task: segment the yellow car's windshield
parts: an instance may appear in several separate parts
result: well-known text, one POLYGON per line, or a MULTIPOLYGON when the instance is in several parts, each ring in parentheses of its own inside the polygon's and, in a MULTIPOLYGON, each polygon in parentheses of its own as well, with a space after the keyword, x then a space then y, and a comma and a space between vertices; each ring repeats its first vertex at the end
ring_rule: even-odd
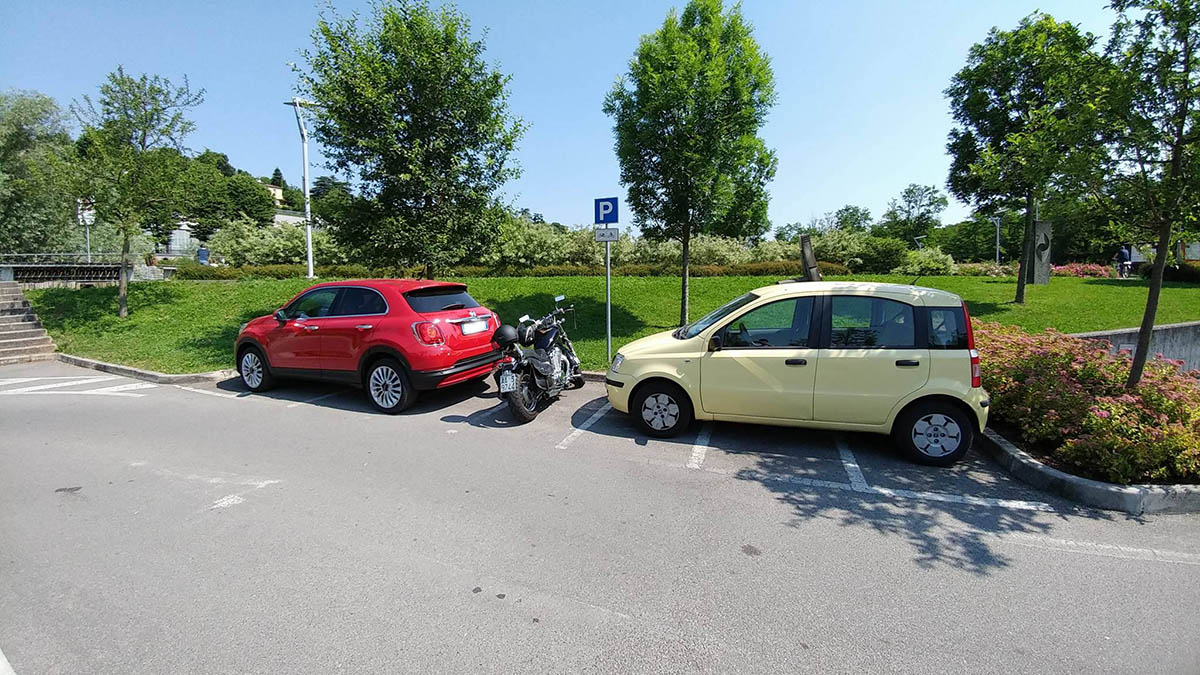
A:
POLYGON ((690 339, 727 316, 758 298, 754 293, 748 293, 727 303, 700 319, 686 325, 675 331, 672 335, 678 339, 690 339))

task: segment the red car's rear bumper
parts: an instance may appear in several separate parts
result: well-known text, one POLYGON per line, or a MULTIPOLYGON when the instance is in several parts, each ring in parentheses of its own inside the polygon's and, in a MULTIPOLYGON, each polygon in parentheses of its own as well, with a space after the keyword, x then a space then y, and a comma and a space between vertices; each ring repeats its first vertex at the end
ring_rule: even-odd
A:
POLYGON ((503 356, 499 350, 494 350, 484 354, 466 358, 459 361, 449 368, 429 371, 414 370, 410 377, 413 387, 418 390, 429 390, 448 386, 486 376, 491 373, 493 364, 503 356))

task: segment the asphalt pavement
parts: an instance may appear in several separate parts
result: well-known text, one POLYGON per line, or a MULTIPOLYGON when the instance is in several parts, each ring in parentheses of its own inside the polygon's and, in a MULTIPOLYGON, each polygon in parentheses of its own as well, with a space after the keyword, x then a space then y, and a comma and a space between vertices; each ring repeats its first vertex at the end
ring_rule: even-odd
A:
POLYGON ((236 381, 182 386, 155 385, 51 362, 0 368, 0 674, 6 659, 14 673, 783 672, 1006 673, 1199 672, 1200 664, 1200 515, 1131 516, 1082 508, 1017 482, 979 452, 949 470, 905 462, 883 437, 710 423, 672 440, 647 439, 605 404, 599 384, 568 392, 529 425, 515 425, 487 383, 427 394, 406 415, 377 415, 356 390, 304 383, 251 396, 236 381))

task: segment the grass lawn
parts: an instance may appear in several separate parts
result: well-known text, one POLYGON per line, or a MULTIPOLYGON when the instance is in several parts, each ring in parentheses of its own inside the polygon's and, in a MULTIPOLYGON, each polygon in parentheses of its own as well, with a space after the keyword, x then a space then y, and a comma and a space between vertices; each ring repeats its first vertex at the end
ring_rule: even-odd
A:
MULTIPOLYGON (((116 287, 73 290, 45 289, 25 293, 62 352, 170 373, 196 372, 233 367, 232 344, 240 324, 254 317, 269 314, 310 283, 306 279, 227 282, 184 281, 135 283, 130 286, 130 318, 116 319, 116 287)), ((918 284, 948 290, 965 298, 974 317, 1040 330, 1050 327, 1069 333, 1139 325, 1147 293, 1147 282, 1056 277, 1049 286, 1029 286, 1026 306, 1011 305, 1015 280, 980 277, 923 277, 918 284)), ((577 326, 566 325, 587 369, 604 369, 604 279, 600 277, 554 277, 550 278, 492 278, 464 279, 474 297, 510 323, 525 312, 536 317, 552 308, 555 294, 564 294, 577 308, 577 326)), ((614 350, 632 339, 677 326, 681 285, 675 277, 621 277, 613 279, 613 332, 614 350)), ((716 277, 692 279, 691 316, 697 318, 737 295, 775 281, 775 277, 716 277)), ((1158 314, 1159 324, 1200 320, 1200 285, 1166 284, 1158 314)), ((911 277, 855 277, 864 280, 909 283, 911 277)))

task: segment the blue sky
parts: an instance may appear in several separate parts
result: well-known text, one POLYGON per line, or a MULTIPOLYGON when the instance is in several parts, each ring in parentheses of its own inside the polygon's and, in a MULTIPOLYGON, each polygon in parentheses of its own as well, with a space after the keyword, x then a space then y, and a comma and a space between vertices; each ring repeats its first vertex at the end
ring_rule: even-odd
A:
MULTIPOLYGON (((849 203, 865 206, 877 217, 908 182, 944 186, 949 161, 943 148, 951 123, 942 92, 972 43, 982 40, 991 26, 1010 27, 1028 13, 1039 9, 1103 35, 1113 19, 1103 0, 979 0, 835 2, 808 0, 745 0, 743 10, 773 64, 780 98, 761 134, 779 155, 779 170, 771 188, 770 218, 775 225, 806 220, 849 203)), ((235 166, 263 176, 279 165, 289 182, 299 184, 302 164, 294 116, 281 102, 292 95, 295 78, 288 66, 308 44, 319 7, 313 3, 216 0, 209 2, 96 1, 22 2, 11 0, 0 4, 0 89, 34 89, 53 96, 63 105, 95 88, 118 63, 133 73, 150 72, 178 79, 184 74, 207 91, 206 102, 193 113, 198 128, 187 144, 198 151, 206 147, 227 153, 235 166)), ((683 1, 615 0, 607 2, 463 0, 456 4, 470 17, 476 34, 487 28, 487 58, 511 75, 511 107, 531 126, 517 153, 524 174, 504 188, 508 199, 563 223, 590 223, 593 197, 621 195, 610 120, 600 110, 604 95, 625 69, 640 36, 659 27, 668 9, 683 1)), ((952 202, 943 220, 953 221, 968 215, 968 206, 952 202)), ((338 12, 365 10, 366 2, 337 1, 338 12)), ((325 173, 319 148, 313 148, 313 176, 325 173)))

